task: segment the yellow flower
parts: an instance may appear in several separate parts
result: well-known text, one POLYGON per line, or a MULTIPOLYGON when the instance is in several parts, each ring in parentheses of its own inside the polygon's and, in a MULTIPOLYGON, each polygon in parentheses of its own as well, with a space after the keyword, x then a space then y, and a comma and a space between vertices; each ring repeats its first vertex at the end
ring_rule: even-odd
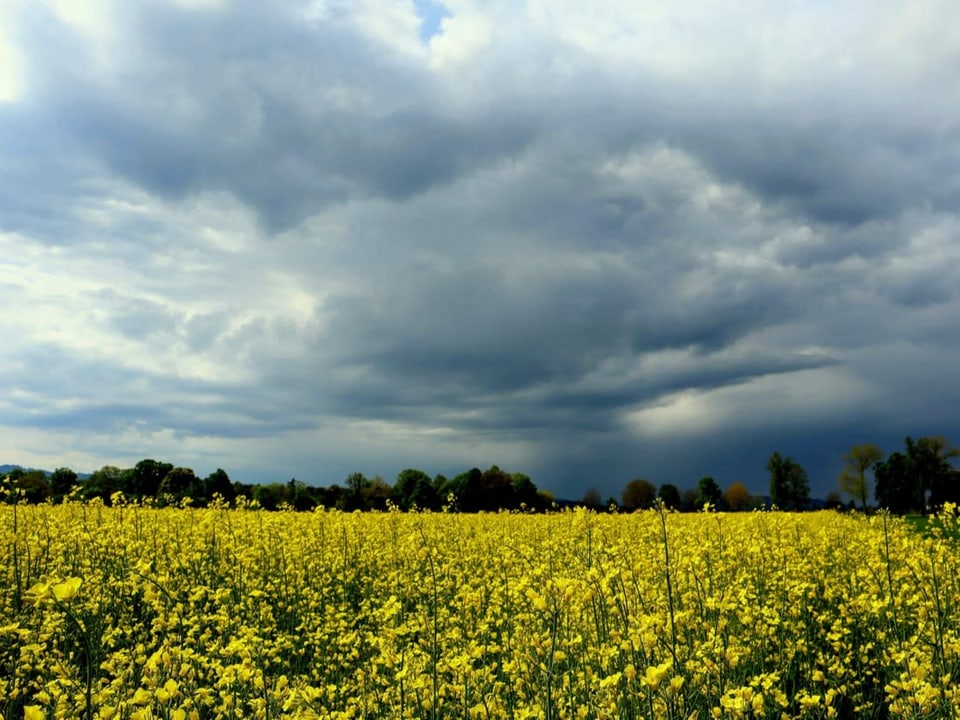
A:
POLYGON ((82 579, 78 577, 72 577, 67 580, 52 587, 52 593, 56 600, 62 602, 67 602, 73 599, 77 594, 82 583, 82 579))
POLYGON ((38 582, 29 588, 24 595, 24 601, 30 604, 36 605, 50 597, 50 587, 48 583, 38 582))
POLYGON ((24 706, 24 720, 44 720, 45 714, 39 706, 33 705, 24 706))

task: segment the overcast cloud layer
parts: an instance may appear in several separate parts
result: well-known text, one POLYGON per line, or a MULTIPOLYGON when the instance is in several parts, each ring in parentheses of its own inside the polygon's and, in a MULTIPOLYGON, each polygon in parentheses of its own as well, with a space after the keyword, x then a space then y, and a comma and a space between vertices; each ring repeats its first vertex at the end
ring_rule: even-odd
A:
POLYGON ((354 469, 392 479, 406 466, 452 475, 474 465, 524 471, 561 497, 579 497, 589 485, 614 495, 634 476, 691 488, 702 475, 766 490, 765 460, 775 449, 805 465, 820 496, 835 487, 841 452, 862 441, 898 450, 905 435, 943 434, 960 442, 960 282, 960 84, 960 25, 954 0, 814 2, 619 2, 435 0, 0 0, 0 462, 86 470, 153 457, 208 473, 218 466, 247 483, 297 478, 316 485, 339 482, 354 469))

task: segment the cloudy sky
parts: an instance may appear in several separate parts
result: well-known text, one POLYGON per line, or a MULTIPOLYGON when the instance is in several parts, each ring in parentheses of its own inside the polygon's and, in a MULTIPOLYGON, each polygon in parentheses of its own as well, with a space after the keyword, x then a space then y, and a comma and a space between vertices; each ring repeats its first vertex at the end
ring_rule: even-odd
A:
POLYGON ((775 449, 807 467, 816 495, 834 488, 843 450, 869 440, 892 452, 906 435, 941 434, 960 442, 960 83, 960 14, 954 0, 737 0, 681 3, 664 0, 271 0, 0 0, 0 462, 85 470, 152 457, 245 481, 341 482, 354 469, 391 480, 406 466, 452 475, 475 465, 525 472, 561 497, 580 497, 588 486, 616 495, 633 476, 690 487, 703 475, 765 491, 765 461, 775 449))

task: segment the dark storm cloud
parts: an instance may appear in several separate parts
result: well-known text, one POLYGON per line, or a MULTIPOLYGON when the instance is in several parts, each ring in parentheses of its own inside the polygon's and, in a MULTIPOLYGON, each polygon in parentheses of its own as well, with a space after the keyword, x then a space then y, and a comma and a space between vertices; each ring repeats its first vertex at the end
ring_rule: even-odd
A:
MULTIPOLYGON (((137 41, 126 48, 131 54, 116 71, 103 75, 81 69, 93 61, 65 26, 37 5, 26 24, 32 63, 42 67, 41 81, 30 91, 35 117, 49 121, 50 142, 65 142, 74 153, 93 154, 114 171, 152 192, 175 198, 210 188, 224 189, 256 207, 267 226, 274 230, 291 226, 329 204, 354 196, 377 195, 400 201, 518 150, 532 137, 533 122, 503 107, 492 107, 480 114, 451 112, 432 82, 386 50, 368 53, 355 28, 343 22, 311 24, 257 4, 232 3, 222 10, 199 12, 164 3, 148 3, 124 10, 137 41)), ((18 125, 16 134, 38 135, 41 128, 18 125)))

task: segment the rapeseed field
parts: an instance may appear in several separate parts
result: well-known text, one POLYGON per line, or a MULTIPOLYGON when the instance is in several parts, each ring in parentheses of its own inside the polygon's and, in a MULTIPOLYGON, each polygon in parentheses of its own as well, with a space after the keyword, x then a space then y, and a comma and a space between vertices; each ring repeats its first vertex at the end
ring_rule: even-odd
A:
POLYGON ((960 584, 954 541, 958 522, 951 507, 921 534, 894 517, 812 513, 678 514, 654 510, 625 515, 574 511, 542 514, 267 512, 248 507, 164 508, 130 505, 118 497, 111 508, 96 503, 0 507, 0 715, 5 718, 325 718, 677 718, 960 718, 960 584))

